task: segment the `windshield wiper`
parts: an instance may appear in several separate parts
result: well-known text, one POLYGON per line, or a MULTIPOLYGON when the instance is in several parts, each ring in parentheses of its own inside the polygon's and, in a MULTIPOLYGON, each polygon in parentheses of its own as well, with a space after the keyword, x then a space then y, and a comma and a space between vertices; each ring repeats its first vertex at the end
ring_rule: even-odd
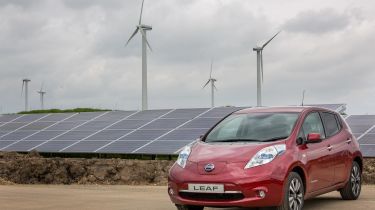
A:
POLYGON ((278 137, 274 137, 269 139, 263 140, 262 139, 263 142, 274 141, 288 138, 290 136, 280 136, 278 137))
POLYGON ((254 139, 225 139, 223 140, 207 141, 208 142, 242 142, 251 141, 255 141, 260 142, 260 140, 254 139))

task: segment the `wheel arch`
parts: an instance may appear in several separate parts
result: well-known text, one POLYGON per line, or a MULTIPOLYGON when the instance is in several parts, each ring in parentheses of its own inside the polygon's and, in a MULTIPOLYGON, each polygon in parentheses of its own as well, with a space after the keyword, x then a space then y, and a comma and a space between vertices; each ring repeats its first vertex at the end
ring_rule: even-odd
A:
POLYGON ((362 172, 363 172, 363 161, 362 157, 358 156, 355 156, 353 160, 355 162, 359 164, 357 165, 359 165, 362 172))
POLYGON ((307 179, 305 171, 301 166, 297 165, 295 166, 293 166, 290 171, 290 172, 294 172, 298 174, 301 177, 304 187, 306 193, 307 185, 307 181, 306 181, 307 179))

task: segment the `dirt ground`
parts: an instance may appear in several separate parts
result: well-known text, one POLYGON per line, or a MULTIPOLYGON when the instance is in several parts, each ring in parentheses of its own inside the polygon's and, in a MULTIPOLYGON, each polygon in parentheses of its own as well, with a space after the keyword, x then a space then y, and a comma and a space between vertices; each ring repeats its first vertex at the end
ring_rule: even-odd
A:
MULTIPOLYGON (((72 210, 78 209, 89 210, 101 210, 106 209, 117 210, 174 210, 175 208, 170 201, 165 186, 138 186, 116 185, 4 185, 0 186, 0 210, 19 210, 32 209, 45 210, 50 209, 59 210, 63 210, 67 209, 72 210)), ((375 185, 367 185, 363 187, 362 195, 358 201, 342 201, 338 192, 334 192, 317 198, 306 201, 304 210, 323 209, 338 209, 342 210, 365 209, 375 209, 375 185)), ((239 209, 235 208, 230 208, 232 210, 239 209)), ((214 208, 206 208, 212 210, 214 208)))

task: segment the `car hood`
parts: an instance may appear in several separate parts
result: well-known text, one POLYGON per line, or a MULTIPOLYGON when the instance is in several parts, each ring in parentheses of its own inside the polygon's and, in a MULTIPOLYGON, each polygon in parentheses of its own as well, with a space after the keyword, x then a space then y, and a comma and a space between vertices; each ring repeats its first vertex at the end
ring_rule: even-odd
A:
POLYGON ((249 142, 223 143, 213 143, 197 142, 192 148, 191 153, 189 157, 189 161, 197 163, 208 162, 224 162, 228 163, 241 162, 248 162, 257 152, 263 148, 274 144, 275 143, 249 142))

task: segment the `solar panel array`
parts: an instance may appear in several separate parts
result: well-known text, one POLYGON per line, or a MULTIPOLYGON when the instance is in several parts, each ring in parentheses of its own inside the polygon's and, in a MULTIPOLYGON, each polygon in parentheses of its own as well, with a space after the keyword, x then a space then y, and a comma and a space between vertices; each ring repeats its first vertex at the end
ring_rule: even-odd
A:
MULTIPOLYGON (((22 115, 0 115, 0 151, 17 151, 24 152, 34 150, 41 152, 62 153, 101 153, 140 154, 174 154, 184 146, 191 143, 227 115, 234 111, 241 109, 237 107, 221 107, 219 108, 171 109, 139 111, 120 111, 85 113, 42 114, 22 115)), ((375 157, 375 115, 350 115, 346 119, 358 141, 365 156, 370 157, 375 157)), ((342 109, 343 104, 323 104, 318 106, 338 111, 342 109)))
POLYGON ((359 142, 361 149, 362 152, 365 157, 375 157, 375 115, 351 115, 346 118, 346 120, 349 125, 350 126, 353 133, 357 138, 359 142))
POLYGON ((210 109, 206 108, 184 109, 149 110, 145 111, 118 111, 86 113, 52 114, 10 115, 6 115, 0 116, 0 151, 27 151, 36 150, 40 152, 85 153, 115 153, 156 154, 173 154, 182 147, 192 142, 228 114, 239 109, 238 107, 222 107, 210 109))

